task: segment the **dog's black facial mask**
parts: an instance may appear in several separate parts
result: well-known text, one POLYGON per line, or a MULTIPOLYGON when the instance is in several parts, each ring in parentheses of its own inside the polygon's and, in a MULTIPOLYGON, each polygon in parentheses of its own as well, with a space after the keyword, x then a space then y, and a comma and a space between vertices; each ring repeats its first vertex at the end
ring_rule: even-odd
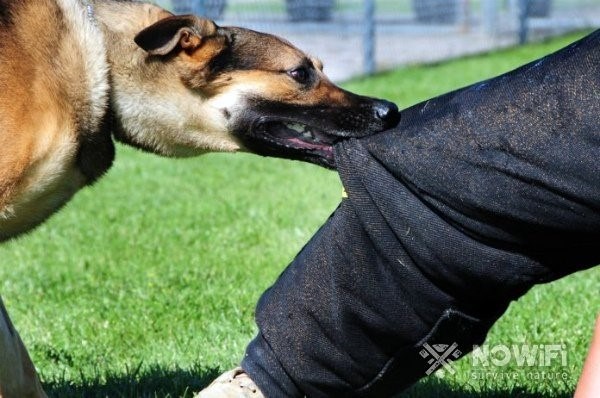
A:
POLYGON ((397 126, 400 118, 398 109, 393 103, 347 93, 353 99, 347 106, 337 106, 333 104, 302 105, 257 99, 250 100, 242 118, 238 120, 238 125, 234 130, 245 146, 251 151, 262 155, 307 161, 329 168, 336 168, 332 148, 340 139, 364 136, 397 126))
POLYGON ((342 138, 359 137, 382 131, 398 124, 400 117, 397 106, 387 101, 357 95, 342 89, 331 83, 324 73, 320 61, 305 54, 286 41, 275 36, 239 28, 219 27, 219 32, 229 37, 229 46, 210 62, 210 68, 215 80, 227 86, 232 82, 240 82, 247 87, 240 97, 240 105, 226 110, 233 116, 229 120, 230 131, 238 138, 247 150, 261 155, 303 160, 334 169, 333 145, 342 138))

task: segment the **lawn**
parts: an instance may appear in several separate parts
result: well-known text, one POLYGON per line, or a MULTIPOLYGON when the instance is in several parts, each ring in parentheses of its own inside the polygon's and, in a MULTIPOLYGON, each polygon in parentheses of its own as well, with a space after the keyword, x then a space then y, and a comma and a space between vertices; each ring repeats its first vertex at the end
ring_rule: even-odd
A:
MULTIPOLYGON (((216 375, 238 363, 246 345, 255 332, 253 320, 254 305, 263 290, 268 287, 340 201, 341 185, 336 174, 311 165, 241 154, 216 154, 188 160, 167 160, 120 146, 115 167, 96 185, 80 193, 69 205, 34 233, 0 247, 0 292, 41 374, 45 388, 52 397, 189 397, 216 375)), ((600 309, 600 269, 593 269, 545 286, 536 287, 512 306, 489 334, 489 344, 565 344, 568 351, 568 366, 533 368, 538 371, 566 373, 566 379, 539 382, 528 377, 527 369, 508 366, 497 370, 517 375, 509 379, 474 377, 470 358, 459 362, 456 375, 432 376, 403 395, 409 397, 439 397, 568 396, 572 394, 585 354, 595 316, 600 309)), ((508 70, 563 46, 581 35, 573 35, 540 44, 429 66, 412 67, 346 83, 345 88, 397 101, 401 107, 508 70)))

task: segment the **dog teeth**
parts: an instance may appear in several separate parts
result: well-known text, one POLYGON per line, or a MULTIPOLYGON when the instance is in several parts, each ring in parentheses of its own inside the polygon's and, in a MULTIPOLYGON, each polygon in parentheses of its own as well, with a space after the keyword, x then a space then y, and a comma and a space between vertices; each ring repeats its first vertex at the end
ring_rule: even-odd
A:
POLYGON ((287 123, 285 124, 287 128, 302 134, 304 134, 306 126, 302 124, 296 123, 287 123))
POLYGON ((292 130, 301 135, 301 138, 309 142, 321 143, 321 141, 317 135, 316 137, 312 130, 307 126, 303 124, 297 123, 285 123, 286 128, 292 130))

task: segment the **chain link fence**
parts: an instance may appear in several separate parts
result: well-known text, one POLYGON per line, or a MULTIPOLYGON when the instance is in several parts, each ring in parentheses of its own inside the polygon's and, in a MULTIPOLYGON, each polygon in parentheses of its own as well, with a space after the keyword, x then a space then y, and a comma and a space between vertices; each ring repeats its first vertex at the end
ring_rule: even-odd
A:
POLYGON ((323 60, 328 74, 335 80, 344 80, 351 77, 408 64, 432 62, 512 45, 574 30, 600 27, 600 0, 154 0, 160 5, 177 13, 192 13, 206 16, 223 25, 236 25, 284 36, 299 47, 323 60))

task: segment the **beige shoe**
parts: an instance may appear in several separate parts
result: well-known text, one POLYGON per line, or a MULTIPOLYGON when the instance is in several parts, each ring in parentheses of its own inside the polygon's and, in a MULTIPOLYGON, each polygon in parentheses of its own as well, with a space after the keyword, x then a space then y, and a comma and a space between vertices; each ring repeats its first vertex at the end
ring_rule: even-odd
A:
POLYGON ((197 394, 194 398, 264 398, 264 395, 260 391, 256 385, 242 368, 238 367, 230 371, 226 372, 213 381, 209 386, 197 394))

